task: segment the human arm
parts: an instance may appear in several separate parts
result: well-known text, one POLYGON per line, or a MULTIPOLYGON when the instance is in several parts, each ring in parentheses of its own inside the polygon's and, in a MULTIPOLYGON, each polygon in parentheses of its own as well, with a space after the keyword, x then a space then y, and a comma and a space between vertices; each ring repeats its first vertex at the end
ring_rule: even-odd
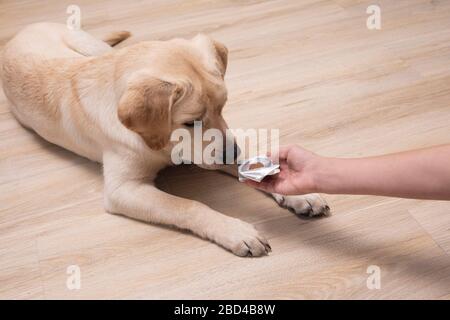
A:
POLYGON ((273 154, 274 159, 279 157, 281 171, 278 175, 268 177, 260 183, 252 182, 247 182, 247 184, 266 191, 284 194, 302 194, 315 192, 333 194, 364 194, 411 198, 450 200, 450 144, 428 148, 373 157, 348 159, 322 157, 297 146, 291 146, 281 147, 278 154, 273 154))

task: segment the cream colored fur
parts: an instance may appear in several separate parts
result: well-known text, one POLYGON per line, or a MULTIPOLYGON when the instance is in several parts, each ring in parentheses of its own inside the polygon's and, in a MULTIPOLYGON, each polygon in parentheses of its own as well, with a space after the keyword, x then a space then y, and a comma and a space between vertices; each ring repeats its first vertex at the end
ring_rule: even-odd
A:
MULTIPOLYGON (((171 225, 191 231, 199 236, 213 241, 240 256, 260 256, 271 251, 267 241, 251 224, 224 215, 199 202, 177 197, 158 190, 152 182, 158 171, 171 164, 170 151, 173 146, 168 138, 172 130, 187 126, 183 124, 201 117, 205 129, 214 128, 224 131, 228 128, 221 114, 227 95, 224 79, 227 63, 227 49, 221 44, 204 35, 199 35, 190 40, 179 39, 143 42, 120 49, 114 49, 106 43, 113 45, 128 37, 129 33, 115 33, 103 42, 82 31, 73 31, 60 24, 40 23, 26 27, 7 43, 2 54, 0 73, 4 90, 12 112, 23 125, 32 129, 45 139, 92 160, 104 164, 104 206, 107 211, 154 223, 171 225)), ((317 195, 290 197, 274 195, 277 202, 301 214, 319 215, 328 212, 327 204, 317 195)), ((203 166, 209 169, 224 169, 219 166, 203 166)))

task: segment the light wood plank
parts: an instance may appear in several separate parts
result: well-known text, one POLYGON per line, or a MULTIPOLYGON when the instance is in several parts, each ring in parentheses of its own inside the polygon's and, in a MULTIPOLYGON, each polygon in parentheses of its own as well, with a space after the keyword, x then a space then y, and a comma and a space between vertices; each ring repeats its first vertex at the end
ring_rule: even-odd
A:
MULTIPOLYGON (((101 167, 44 141, 18 124, 8 110, 4 94, 0 91, 0 298, 16 299, 85 298, 178 298, 395 299, 450 299, 450 206, 448 202, 407 200, 365 196, 327 196, 334 212, 333 217, 317 220, 300 219, 275 205, 272 199, 239 183, 233 178, 193 167, 171 168, 161 172, 157 185, 167 192, 201 201, 222 212, 255 224, 269 239, 274 250, 270 256, 259 259, 243 259, 187 233, 107 214, 102 207, 102 184, 101 167), (82 290, 68 290, 66 268, 73 264, 81 266, 82 290), (381 290, 369 290, 366 285, 368 265, 381 267, 381 290)), ((319 153, 332 156, 366 156, 450 142, 450 1, 378 0, 382 13, 382 30, 373 32, 366 28, 366 8, 373 2, 364 0, 296 1, 131 1, 80 0, 84 29, 99 37, 116 30, 129 30, 135 35, 119 46, 125 46, 142 40, 192 36, 199 32, 205 32, 225 43, 229 49, 229 65, 226 77, 230 99, 223 113, 232 128, 280 128, 281 143, 298 143, 319 153)), ((73 1, 5 0, 0 3, 0 47, 23 26, 38 21, 66 22, 66 7, 73 1)))

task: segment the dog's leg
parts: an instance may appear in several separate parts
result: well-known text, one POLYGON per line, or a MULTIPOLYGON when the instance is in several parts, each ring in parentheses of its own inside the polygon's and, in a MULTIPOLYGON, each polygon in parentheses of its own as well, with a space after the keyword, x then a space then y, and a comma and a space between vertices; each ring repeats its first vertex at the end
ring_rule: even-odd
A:
MULTIPOLYGON (((318 194, 294 195, 289 195, 287 196, 274 193, 270 193, 275 200, 280 206, 288 209, 296 214, 301 215, 305 215, 310 217, 317 216, 325 216, 330 214, 330 209, 326 201, 318 194)), ((226 173, 236 177, 238 176, 238 169, 236 163, 231 165, 225 165, 219 170, 226 173)))
POLYGON ((134 174, 130 174, 130 168, 126 168, 126 173, 117 174, 117 169, 123 170, 124 165, 115 166, 115 169, 110 167, 105 162, 105 207, 108 212, 124 215, 136 219, 148 222, 175 226, 181 229, 189 230, 201 237, 215 242, 239 256, 259 256, 267 254, 271 249, 266 239, 260 235, 252 225, 235 218, 229 217, 218 212, 201 203, 167 194, 157 189, 152 183, 139 178, 131 178, 134 174), (129 178, 123 178, 126 174, 129 178))
POLYGON ((268 242, 260 235, 252 225, 237 219, 226 216, 198 202, 170 195, 159 190, 155 187, 142 181, 131 180, 124 182, 118 187, 105 195, 105 207, 108 212, 122 214, 132 218, 148 222, 175 226, 181 229, 186 229, 203 238, 211 240, 240 256, 260 256, 268 253, 270 249, 268 242))

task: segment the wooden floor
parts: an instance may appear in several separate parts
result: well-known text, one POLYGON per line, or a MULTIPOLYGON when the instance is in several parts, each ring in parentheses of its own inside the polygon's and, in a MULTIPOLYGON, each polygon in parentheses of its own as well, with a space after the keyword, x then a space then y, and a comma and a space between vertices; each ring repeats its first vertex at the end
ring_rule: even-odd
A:
MULTIPOLYGON (((423 298, 450 299, 450 203, 361 196, 326 196, 334 212, 331 217, 317 220, 303 220, 280 208, 268 197, 237 182, 234 178, 192 167, 166 169, 157 180, 161 188, 171 193, 202 201, 222 212, 255 224, 270 241, 274 252, 263 258, 239 258, 213 244, 188 234, 107 214, 102 207, 102 179, 100 166, 50 144, 19 126, 6 107, 4 95, 0 92, 0 298, 30 299, 73 298, 173 298, 338 299, 351 298, 366 299, 423 298), (81 268, 81 290, 68 290, 66 270, 72 264, 81 268), (381 288, 369 290, 366 284, 367 268, 372 264, 381 268, 381 288)), ((298 143, 320 154, 338 156, 366 156, 450 142, 450 1, 381 0, 382 30, 366 29, 366 9, 373 1, 342 0, 330 1, 309 0, 295 1, 96 1, 76 0, 81 8, 83 28, 99 37, 113 30, 130 30, 134 35, 124 45, 147 39, 168 39, 174 37, 189 37, 204 31, 226 44, 230 51, 227 78, 230 98, 224 115, 232 128, 280 128, 281 143, 298 143)), ((30 1, 2 0, 0 4, 0 47, 24 25, 39 21, 66 22, 66 7, 75 1, 30 1)))

